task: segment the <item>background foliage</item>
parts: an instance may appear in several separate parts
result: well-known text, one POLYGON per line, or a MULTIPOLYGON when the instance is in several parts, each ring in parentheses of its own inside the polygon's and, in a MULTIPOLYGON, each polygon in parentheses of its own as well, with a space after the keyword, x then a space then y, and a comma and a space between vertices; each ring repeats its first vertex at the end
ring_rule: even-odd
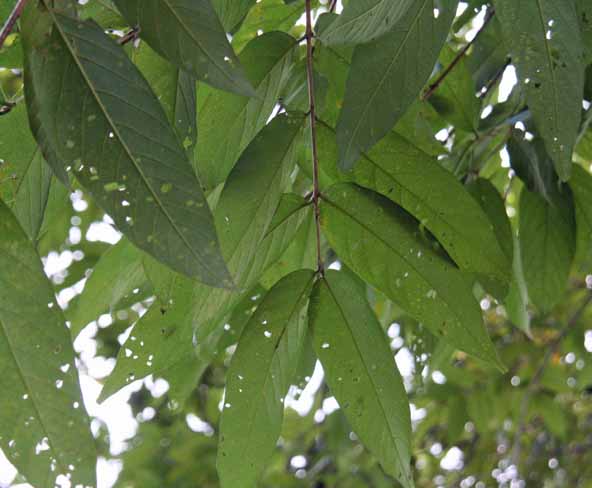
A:
POLYGON ((25 6, 16 25, 3 27, 0 48, 0 419, 0 486, 201 487, 272 487, 509 486, 592 487, 592 245, 592 4, 586 0, 468 1, 354 0, 330 3, 314 0, 3 0, 0 19, 10 19, 25 6))

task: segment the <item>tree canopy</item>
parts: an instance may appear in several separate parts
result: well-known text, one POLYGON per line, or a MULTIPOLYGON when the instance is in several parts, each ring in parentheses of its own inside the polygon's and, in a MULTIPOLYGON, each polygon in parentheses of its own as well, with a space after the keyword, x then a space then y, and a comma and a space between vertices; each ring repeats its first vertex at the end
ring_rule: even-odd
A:
POLYGON ((592 163, 592 3, 588 0, 3 0, 0 11, 0 207, 0 486, 134 488, 336 488, 537 486, 586 488, 592 483, 592 163))

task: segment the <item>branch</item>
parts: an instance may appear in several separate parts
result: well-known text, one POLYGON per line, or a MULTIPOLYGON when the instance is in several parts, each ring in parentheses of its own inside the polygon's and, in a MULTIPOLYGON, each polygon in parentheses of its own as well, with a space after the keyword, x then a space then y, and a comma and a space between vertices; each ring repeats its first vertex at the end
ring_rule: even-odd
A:
POLYGON ((427 91, 422 96, 422 101, 428 100, 440 86, 446 78, 460 62, 464 56, 493 18, 495 14, 495 10, 491 7, 486 16, 483 25, 472 40, 465 45, 461 51, 456 56, 449 66, 444 70, 436 80, 436 81, 429 86, 427 91))
POLYGON ((5 41, 8 36, 12 31, 26 4, 27 0, 18 0, 16 4, 8 18, 2 28, 0 32, 0 50, 3 46, 5 41))
POLYGON ((130 42, 132 42, 136 40, 139 36, 140 32, 140 27, 136 27, 131 29, 125 34, 120 38, 116 41, 122 46, 130 42))
POLYGON ((315 98, 314 79, 313 56, 314 51, 312 42, 314 35, 312 25, 312 15, 311 0, 306 0, 306 33, 307 57, 307 79, 309 102, 309 113, 311 137, 313 172, 313 191, 312 198, 314 209, 316 232, 317 260, 317 270, 322 276, 324 273, 324 268, 321 250, 321 238, 319 198, 320 194, 319 187, 319 170, 316 131, 316 115, 315 98))
POLYGON ((335 11, 337 4, 337 0, 332 0, 329 8, 329 12, 335 12, 335 11))
POLYGON ((482 88, 478 95, 478 98, 485 98, 491 90, 501 79, 506 69, 511 63, 511 58, 508 58, 504 65, 500 69, 492 79, 488 81, 486 85, 482 88))
POLYGON ((526 429, 526 420, 531 398, 538 388, 545 370, 553 356, 560 347, 561 343, 572 327, 576 325, 585 310, 592 301, 592 293, 589 293, 584 301, 571 317, 566 324, 560 331, 557 337, 550 343, 543 359, 539 367, 536 371, 522 399, 520 406, 518 425, 515 436, 511 457, 511 463, 518 468, 521 451, 521 437, 526 429))

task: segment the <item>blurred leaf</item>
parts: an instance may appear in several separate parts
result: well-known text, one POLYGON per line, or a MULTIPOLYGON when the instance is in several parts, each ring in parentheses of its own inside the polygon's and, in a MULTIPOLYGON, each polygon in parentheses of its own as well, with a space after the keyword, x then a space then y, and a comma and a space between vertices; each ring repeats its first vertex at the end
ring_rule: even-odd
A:
POLYGON ((525 279, 531 301, 544 313, 549 312, 561 300, 566 289, 568 276, 575 253, 575 227, 571 195, 568 188, 564 188, 564 193, 556 194, 551 202, 546 201, 541 195, 523 189, 520 198, 520 219, 519 230, 520 248, 525 279))

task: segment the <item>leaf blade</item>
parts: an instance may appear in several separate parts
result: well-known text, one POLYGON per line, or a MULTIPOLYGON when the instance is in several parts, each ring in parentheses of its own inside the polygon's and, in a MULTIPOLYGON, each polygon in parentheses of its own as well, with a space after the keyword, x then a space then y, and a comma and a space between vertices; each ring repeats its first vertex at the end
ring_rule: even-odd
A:
POLYGON ((331 389, 353 429, 370 451, 376 455, 387 473, 395 477, 406 487, 414 486, 410 468, 411 448, 411 421, 404 386, 381 328, 369 305, 359 293, 357 286, 346 274, 328 270, 324 279, 317 282, 311 296, 309 312, 315 350, 323 366, 331 389))
POLYGON ((195 78, 223 89, 247 96, 253 96, 254 92, 227 39, 226 34, 210 0, 115 0, 118 9, 130 24, 141 29, 140 35, 151 47, 178 67, 192 74, 195 78))
POLYGON ((227 376, 225 407, 222 412, 217 462, 217 467, 222 487, 249 487, 254 485, 272 454, 281 431, 284 407, 281 399, 287 394, 303 346, 307 324, 305 307, 314 276, 314 271, 304 270, 290 274, 275 285, 265 297, 246 326, 232 360, 227 376))
POLYGON ((44 22, 49 26, 40 39, 29 38, 25 87, 30 114, 35 113, 30 123, 47 160, 58 174, 66 172, 64 167, 73 162, 76 177, 133 243, 174 269, 214 286, 230 286, 231 280, 220 252, 212 216, 198 181, 174 132, 148 84, 118 45, 107 37, 96 24, 78 21, 54 12, 29 9, 28 22, 44 22), (61 84, 68 74, 68 97, 71 105, 60 104, 61 84), (51 36, 51 47, 49 51, 42 48, 40 43, 48 41, 47 35, 51 36))
POLYGON ((73 482, 94 486, 96 454, 88 417, 81 406, 82 400, 70 337, 50 284, 44 274, 40 259, 30 241, 12 213, 0 199, 0 274, 0 368, 2 372, 0 385, 12 394, 3 397, 0 407, 0 443, 12 463, 37 487, 50 487, 60 473, 71 473, 73 482), (76 465, 74 470, 69 471, 67 464, 76 465), (52 456, 56 461, 52 470, 52 456), (20 312, 25 307, 26 314, 20 312))

